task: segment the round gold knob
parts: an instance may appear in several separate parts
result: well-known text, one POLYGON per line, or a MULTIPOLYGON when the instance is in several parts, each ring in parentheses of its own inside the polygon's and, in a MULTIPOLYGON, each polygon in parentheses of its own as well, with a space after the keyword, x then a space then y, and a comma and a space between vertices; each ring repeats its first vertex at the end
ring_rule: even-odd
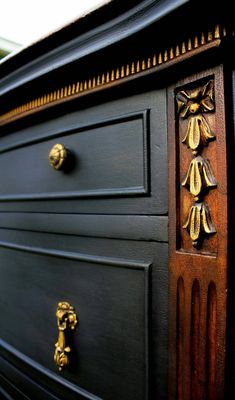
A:
POLYGON ((66 160, 68 156, 68 151, 63 144, 55 144, 52 148, 49 154, 49 160, 50 164, 55 170, 59 170, 63 168, 66 162, 66 160))

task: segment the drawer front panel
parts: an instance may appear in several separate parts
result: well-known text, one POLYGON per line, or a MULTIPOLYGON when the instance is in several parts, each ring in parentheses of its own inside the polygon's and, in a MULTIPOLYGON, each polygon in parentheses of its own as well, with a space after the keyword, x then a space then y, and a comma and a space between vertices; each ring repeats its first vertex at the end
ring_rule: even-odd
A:
POLYGON ((132 261, 94 256, 86 256, 82 254, 9 244, 2 244, 0 269, 1 273, 0 289, 1 297, 0 307, 2 316, 4 313, 4 325, 1 329, 2 338, 23 353, 48 368, 57 371, 53 358, 55 346, 58 336, 55 312, 58 301, 67 301, 75 307, 79 322, 72 340, 73 355, 71 365, 62 372, 62 376, 86 390, 102 398, 143 400, 147 398, 148 352, 148 305, 149 265, 132 261))
POLYGON ((167 214, 167 190, 165 182, 167 177, 166 126, 166 102, 165 91, 158 90, 145 94, 137 95, 81 110, 46 121, 38 122, 31 126, 1 137, 0 142, 0 176, 2 184, 0 190, 0 206, 2 211, 30 211, 70 213, 72 208, 74 213, 113 214, 167 214), (58 143, 64 145, 70 152, 70 162, 65 169, 56 171, 49 164, 48 155, 53 146, 58 143))
POLYGON ((113 196, 122 195, 143 194, 148 192, 147 147, 147 110, 140 113, 124 116, 120 118, 109 120, 99 124, 89 125, 84 130, 71 133, 67 132, 56 139, 45 140, 39 143, 29 144, 22 148, 13 149, 1 155, 0 161, 1 179, 4 183, 0 189, 1 200, 23 200, 57 198, 113 196), (49 164, 48 155, 56 140, 60 141, 69 151, 72 161, 68 170, 56 171, 49 164))

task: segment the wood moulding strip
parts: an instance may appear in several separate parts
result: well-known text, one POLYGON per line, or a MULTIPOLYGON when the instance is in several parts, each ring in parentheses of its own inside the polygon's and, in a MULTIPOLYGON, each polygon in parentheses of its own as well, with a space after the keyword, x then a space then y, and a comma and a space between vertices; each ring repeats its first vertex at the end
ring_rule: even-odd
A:
POLYGON ((3 125, 35 111, 40 110, 50 105, 54 104, 86 94, 103 87, 111 86, 115 82, 123 80, 144 72, 148 70, 154 70, 180 57, 183 57, 193 52, 198 49, 206 46, 227 36, 227 30, 223 27, 219 25, 215 25, 213 29, 209 29, 205 32, 195 35, 180 43, 139 60, 134 60, 126 64, 107 70, 102 73, 76 81, 50 92, 44 94, 16 107, 1 115, 0 116, 0 125, 3 125))

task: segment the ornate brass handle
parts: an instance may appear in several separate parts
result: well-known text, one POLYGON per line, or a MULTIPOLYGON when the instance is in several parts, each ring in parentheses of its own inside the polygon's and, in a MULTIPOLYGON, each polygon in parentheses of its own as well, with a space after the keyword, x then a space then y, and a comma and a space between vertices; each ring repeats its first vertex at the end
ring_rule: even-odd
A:
POLYGON ((67 365, 69 364, 69 358, 68 354, 71 352, 71 348, 66 344, 66 331, 70 329, 70 330, 74 330, 77 324, 77 317, 73 306, 72 306, 67 302, 59 302, 56 312, 57 322, 59 333, 58 340, 55 346, 54 360, 60 371, 67 365))
POLYGON ((66 162, 66 160, 68 157, 68 151, 63 144, 55 144, 52 148, 49 154, 49 160, 50 164, 55 170, 59 170, 63 168, 66 162))

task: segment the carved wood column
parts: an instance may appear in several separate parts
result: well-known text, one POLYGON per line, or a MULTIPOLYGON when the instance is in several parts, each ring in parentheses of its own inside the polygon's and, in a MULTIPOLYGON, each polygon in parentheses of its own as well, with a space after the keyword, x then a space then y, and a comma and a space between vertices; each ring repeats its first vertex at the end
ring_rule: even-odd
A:
POLYGON ((169 170, 169 246, 170 252, 169 263, 170 267, 169 354, 169 377, 170 399, 185 400, 220 400, 224 398, 224 380, 227 284, 227 191, 226 144, 223 73, 222 67, 217 67, 179 82, 168 90, 168 108, 169 124, 168 128, 169 170))

